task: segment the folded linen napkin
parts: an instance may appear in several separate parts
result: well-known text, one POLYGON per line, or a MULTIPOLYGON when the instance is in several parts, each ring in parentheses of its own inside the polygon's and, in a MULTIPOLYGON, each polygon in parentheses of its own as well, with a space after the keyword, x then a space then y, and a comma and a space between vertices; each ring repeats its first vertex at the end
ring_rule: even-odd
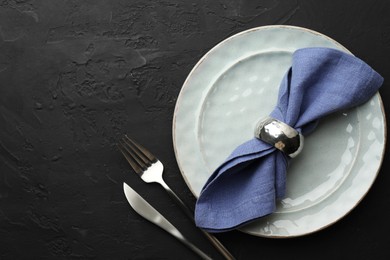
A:
MULTIPOLYGON (((357 106, 366 102, 375 94, 383 82, 383 78, 363 61, 349 54, 334 49, 324 48, 304 48, 293 52, 292 65, 281 82, 277 104, 270 116, 285 123, 294 128, 303 135, 307 135, 315 129, 319 119, 333 112, 357 106)), ((290 158, 274 147, 258 139, 254 138, 236 148, 223 164, 216 169, 204 186, 196 204, 195 215, 196 225, 210 232, 220 232, 234 229, 248 222, 272 213, 275 209, 275 201, 285 196, 287 167, 290 158)))

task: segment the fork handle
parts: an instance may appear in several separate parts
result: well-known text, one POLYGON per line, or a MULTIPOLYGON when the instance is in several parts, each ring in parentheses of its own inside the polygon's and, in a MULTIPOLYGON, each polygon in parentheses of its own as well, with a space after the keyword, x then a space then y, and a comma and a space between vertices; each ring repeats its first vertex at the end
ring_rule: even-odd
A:
MULTIPOLYGON (((164 181, 160 181, 162 182, 159 182, 168 193, 170 196, 180 207, 187 216, 189 218, 195 223, 194 216, 193 218, 193 213, 190 209, 173 191, 164 181)), ((216 237, 207 232, 202 229, 200 229, 201 231, 217 250, 228 260, 235 260, 235 258, 224 246, 216 237)))

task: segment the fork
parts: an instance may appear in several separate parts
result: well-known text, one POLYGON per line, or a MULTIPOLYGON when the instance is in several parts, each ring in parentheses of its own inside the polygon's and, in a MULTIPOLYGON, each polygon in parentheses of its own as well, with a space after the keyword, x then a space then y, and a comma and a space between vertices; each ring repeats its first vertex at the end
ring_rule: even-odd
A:
MULTIPOLYGON (((180 207, 187 216, 195 223, 192 210, 181 200, 165 182, 163 179, 163 172, 164 168, 162 163, 150 152, 145 148, 135 142, 126 135, 120 140, 117 146, 133 169, 141 178, 141 179, 147 183, 151 183, 155 182, 160 184, 168 193, 180 207)), ((212 244, 226 259, 231 260, 235 260, 234 256, 228 251, 216 237, 201 229, 202 232, 209 240, 212 244)))

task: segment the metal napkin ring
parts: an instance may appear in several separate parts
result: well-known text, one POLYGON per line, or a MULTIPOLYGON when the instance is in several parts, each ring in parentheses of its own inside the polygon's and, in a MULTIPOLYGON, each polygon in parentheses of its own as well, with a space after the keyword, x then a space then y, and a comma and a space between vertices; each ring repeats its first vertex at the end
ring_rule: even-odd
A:
POLYGON ((267 117, 261 120, 260 120, 255 129, 255 137, 267 143, 272 145, 286 154, 291 158, 296 157, 302 150, 304 141, 304 137, 296 130, 290 126, 278 120, 271 117, 267 117))

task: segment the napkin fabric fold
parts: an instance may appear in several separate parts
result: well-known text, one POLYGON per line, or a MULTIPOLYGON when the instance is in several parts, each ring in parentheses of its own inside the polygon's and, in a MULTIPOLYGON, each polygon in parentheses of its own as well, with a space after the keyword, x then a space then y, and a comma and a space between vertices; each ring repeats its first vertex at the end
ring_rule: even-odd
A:
MULTIPOLYGON (((293 127, 305 136, 314 130, 319 119, 333 112, 348 109, 365 103, 376 93, 383 82, 383 78, 368 65, 356 57, 338 50, 327 48, 304 48, 294 52, 292 59, 292 65, 285 75, 280 85, 277 105, 269 116, 284 122, 293 127)), ((286 188, 286 176, 289 159, 286 155, 272 146, 260 140, 254 138, 237 147, 222 165, 218 167, 205 184, 197 201, 195 211, 195 220, 197 226, 209 232, 220 232, 234 229, 248 222, 270 214, 275 210, 276 200, 284 197, 286 188)))

